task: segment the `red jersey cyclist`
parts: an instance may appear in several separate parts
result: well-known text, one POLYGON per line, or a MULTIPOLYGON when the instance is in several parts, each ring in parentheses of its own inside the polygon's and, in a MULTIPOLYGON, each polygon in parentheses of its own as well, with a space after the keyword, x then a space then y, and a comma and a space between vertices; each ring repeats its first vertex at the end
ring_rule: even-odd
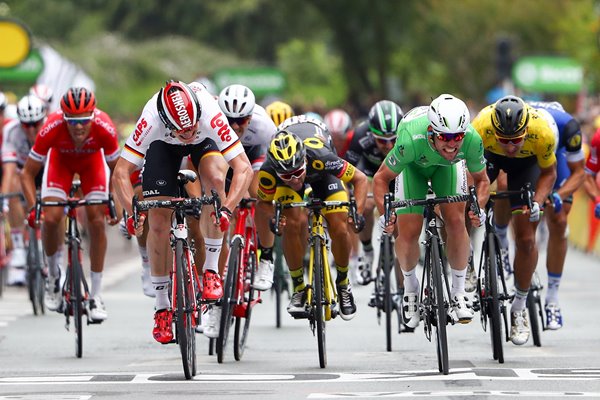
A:
MULTIPOLYGON (((119 152, 116 128, 108 115, 96 107, 96 100, 93 92, 83 87, 72 87, 64 94, 60 101, 61 110, 51 114, 38 134, 24 166, 22 176, 22 185, 27 205, 31 209, 28 219, 29 225, 34 226, 36 190, 35 177, 44 166, 41 193, 42 201, 65 201, 71 186, 74 175, 78 174, 81 181, 81 189, 86 200, 108 199, 109 189, 110 169, 114 168, 119 152)), ((42 240, 48 266, 48 273, 45 302, 49 310, 60 310, 61 298, 59 283, 61 274, 60 265, 62 260, 60 248, 64 239, 64 210, 59 207, 48 207, 43 210, 42 240)), ((107 244, 105 229, 106 205, 86 207, 90 240, 94 245, 90 247, 91 285, 88 317, 94 321, 103 321, 108 317, 101 296, 102 275, 107 244)), ((118 223, 114 219, 111 224, 118 223)))

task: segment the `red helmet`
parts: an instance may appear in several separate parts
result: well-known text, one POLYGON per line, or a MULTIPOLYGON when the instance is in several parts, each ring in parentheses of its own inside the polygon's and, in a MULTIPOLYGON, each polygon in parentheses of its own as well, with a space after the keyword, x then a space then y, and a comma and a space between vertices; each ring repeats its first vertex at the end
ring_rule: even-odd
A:
POLYGON ((195 125, 200 118, 201 112, 201 108, 197 97, 191 88, 186 84, 180 81, 168 81, 165 87, 160 89, 157 98, 157 107, 160 118, 167 128, 171 130, 178 131, 188 129, 195 125))
POLYGON ((63 113, 74 114, 80 114, 92 112, 95 110, 96 104, 95 96, 93 92, 83 87, 72 87, 62 97, 60 104, 63 113))

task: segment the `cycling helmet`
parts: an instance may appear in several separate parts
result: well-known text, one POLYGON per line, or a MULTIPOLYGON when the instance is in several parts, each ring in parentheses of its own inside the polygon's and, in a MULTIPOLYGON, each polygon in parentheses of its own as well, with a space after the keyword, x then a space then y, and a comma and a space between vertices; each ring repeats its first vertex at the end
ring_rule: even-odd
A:
POLYGON ((521 136, 528 123, 529 117, 528 106, 518 97, 509 95, 501 98, 495 103, 491 118, 493 126, 499 136, 510 138, 521 136))
POLYGON ((303 114, 306 118, 311 119, 324 123, 324 121, 323 117, 319 114, 315 112, 309 111, 311 112, 305 112, 307 113, 303 114))
POLYGON ((327 126, 329 131, 333 133, 339 133, 344 134, 351 129, 352 125, 352 121, 350 115, 342 109, 333 109, 324 116, 324 121, 327 126))
POLYGON ((282 122, 291 117, 294 116, 294 112, 290 105, 286 103, 279 101, 275 101, 267 106, 265 109, 267 113, 276 125, 279 126, 282 122))
POLYGON ((180 131, 188 129, 192 127, 199 121, 201 113, 201 107, 196 95, 188 85, 180 81, 171 80, 166 82, 165 87, 160 89, 157 98, 157 109, 161 120, 166 127, 173 131, 180 131))
POLYGON ((267 155, 267 158, 270 159, 278 173, 284 173, 294 171, 300 168, 305 162, 306 150, 302 140, 295 134, 285 130, 283 130, 276 133, 276 134, 271 141, 267 155))
POLYGON ((45 102, 41 99, 34 95, 27 95, 20 100, 17 105, 17 112, 18 118, 21 123, 36 123, 44 119, 47 115, 47 111, 45 102))
POLYGON ((3 111, 7 106, 7 99, 4 93, 2 92, 0 92, 0 111, 3 111))
POLYGON ((470 113, 465 103, 461 100, 449 94, 442 94, 431 102, 427 114, 431 128, 434 132, 441 133, 457 133, 466 131, 470 122, 470 113))
POLYGON ((403 113, 400 107, 394 102, 387 100, 383 100, 374 104, 370 110, 368 115, 369 127, 370 131, 376 136, 386 137, 390 137, 395 135, 398 126, 403 116, 403 113))
POLYGON ((92 112, 95 110, 96 102, 95 96, 93 92, 83 87, 72 87, 65 93, 61 99, 60 105, 63 113, 74 114, 80 114, 92 112))
POLYGON ((52 102, 53 96, 53 92, 51 88, 44 84, 36 84, 30 88, 29 93, 30 95, 34 95, 46 102, 48 104, 52 102))
POLYGON ((225 87, 219 94, 218 102, 221 109, 228 118, 241 118, 246 117, 252 114, 255 104, 255 95, 248 87, 237 84, 236 84, 225 87))

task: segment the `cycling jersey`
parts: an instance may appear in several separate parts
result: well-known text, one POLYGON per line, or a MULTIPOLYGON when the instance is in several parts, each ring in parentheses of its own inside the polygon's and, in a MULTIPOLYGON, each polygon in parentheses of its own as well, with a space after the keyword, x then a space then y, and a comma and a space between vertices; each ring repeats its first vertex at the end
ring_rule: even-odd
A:
MULTIPOLYGON (((542 168, 547 168, 553 165, 556 161, 555 153, 556 141, 554 134, 544 119, 540 116, 538 112, 530 106, 526 105, 529 115, 529 120, 527 126, 527 135, 525 136, 524 143, 514 158, 519 158, 536 157, 538 165, 542 168)), ((471 123, 481 136, 485 150, 499 156, 508 158, 502 147, 499 144, 495 135, 496 132, 492 124, 491 116, 494 111, 494 105, 489 105, 482 110, 471 123)))
POLYGON ((23 167, 31 149, 31 145, 24 130, 18 120, 13 120, 4 126, 2 140, 2 163, 16 163, 21 168, 23 167))
POLYGON ((124 146, 121 157, 140 167, 144 162, 144 158, 151 144, 156 141, 161 141, 175 146, 198 145, 206 139, 212 139, 223 156, 228 162, 244 151, 241 143, 238 137, 230 127, 225 116, 220 109, 217 102, 202 84, 193 82, 188 85, 195 93, 200 104, 201 116, 196 136, 192 142, 185 144, 178 140, 162 122, 158 114, 157 101, 158 92, 147 102, 133 132, 131 133, 124 146))
POLYGON ((354 165, 371 179, 375 174, 386 157, 379 149, 376 144, 375 140, 370 133, 369 125, 369 121, 364 121, 357 126, 355 130, 349 132, 348 136, 350 141, 346 151, 339 156, 354 165))
POLYGON ((590 143, 590 151, 586 163, 585 168, 586 172, 594 176, 600 171, 600 158, 599 160, 600 152, 600 127, 594 134, 590 143))

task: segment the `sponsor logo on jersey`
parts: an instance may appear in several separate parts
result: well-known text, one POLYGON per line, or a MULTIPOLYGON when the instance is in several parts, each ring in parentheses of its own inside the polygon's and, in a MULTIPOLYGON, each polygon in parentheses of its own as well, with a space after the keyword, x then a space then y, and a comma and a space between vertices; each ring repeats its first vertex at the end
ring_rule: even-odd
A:
POLYGON ((145 197, 154 195, 158 195, 160 194, 158 190, 147 190, 143 191, 143 196, 145 197))
POLYGON ((324 163, 320 160, 313 160, 311 164, 313 169, 318 170, 320 170, 319 171, 324 169, 324 163))
POLYGON ((55 128, 63 123, 63 120, 61 119, 57 119, 50 124, 44 127, 43 128, 43 129, 39 131, 38 136, 42 137, 55 128))
POLYGON ((218 128, 217 134, 223 142, 227 142, 231 141, 231 131, 229 125, 225 123, 222 112, 220 112, 212 118, 210 122, 210 126, 214 129, 218 128))
POLYGON ((156 183, 158 186, 166 186, 167 184, 168 183, 164 180, 157 180, 156 183))
POLYGON ((106 131, 113 136, 116 137, 116 131, 113 125, 110 123, 99 118, 95 118, 94 120, 95 124, 100 126, 106 131))
POLYGON ((181 95, 180 91, 174 91, 169 94, 170 97, 176 112, 179 119, 179 126, 180 124, 183 130, 192 126, 192 121, 186 108, 185 104, 181 95))
POLYGON ((134 131, 133 138, 134 143, 139 146, 142 144, 143 140, 147 134, 149 130, 150 129, 146 130, 148 126, 148 124, 145 118, 142 118, 138 123, 134 131))
POLYGON ((580 146, 581 144, 581 136, 579 135, 575 135, 569 139, 569 146, 572 148, 576 148, 580 146))
POLYGON ((344 161, 340 159, 336 160, 329 160, 325 162, 325 168, 328 169, 334 169, 332 170, 338 169, 343 167, 344 161))

